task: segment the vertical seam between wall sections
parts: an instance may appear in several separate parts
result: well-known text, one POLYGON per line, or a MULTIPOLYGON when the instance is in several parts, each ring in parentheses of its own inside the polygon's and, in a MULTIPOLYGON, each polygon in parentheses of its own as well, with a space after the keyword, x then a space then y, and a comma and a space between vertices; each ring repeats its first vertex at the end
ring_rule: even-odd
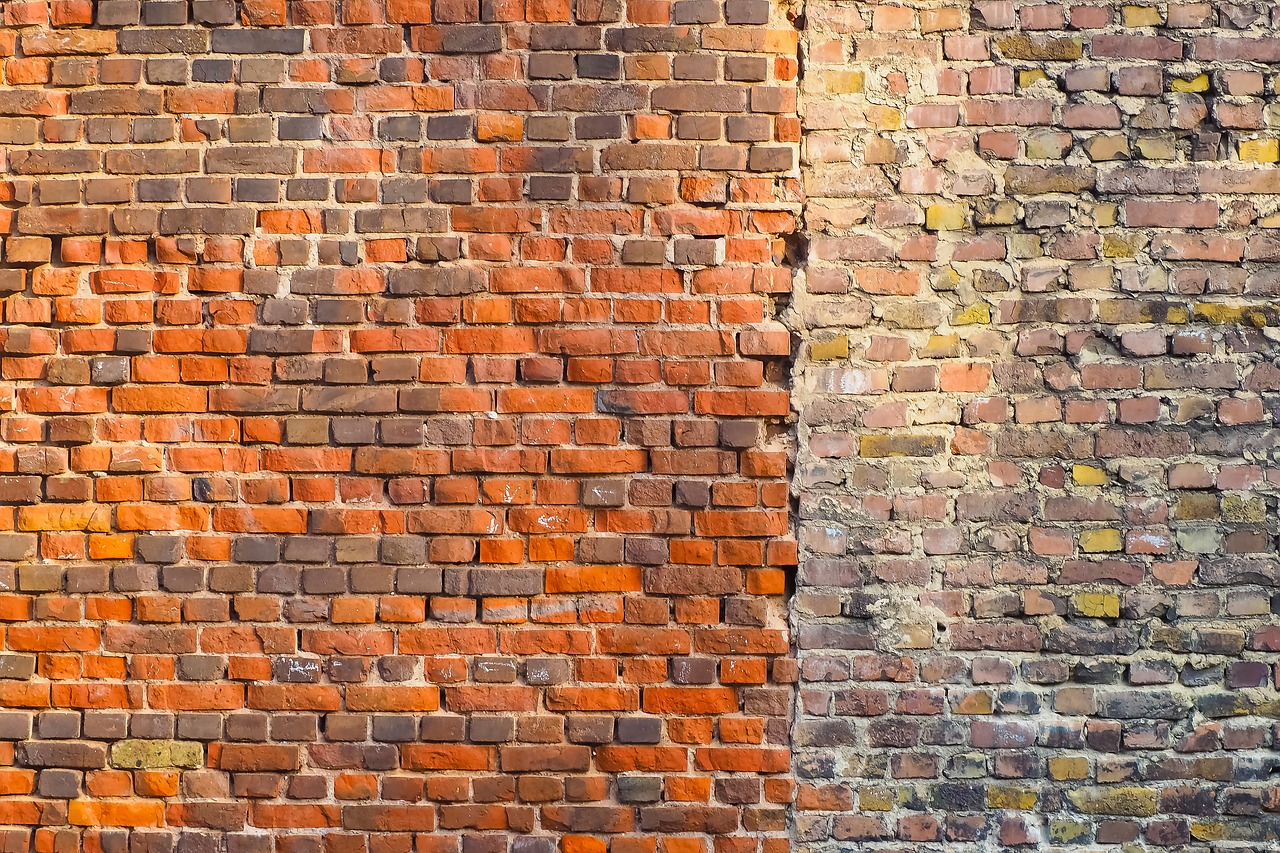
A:
POLYGON ((802 716, 802 680, 799 667, 799 624, 795 605, 799 598, 804 563, 802 543, 800 539, 800 495, 796 486, 804 443, 804 424, 800 409, 803 362, 806 338, 803 323, 798 314, 798 308, 805 298, 805 272, 808 259, 809 237, 807 214, 805 95, 805 35, 808 19, 808 0, 794 0, 795 14, 791 19, 796 32, 796 108, 798 123, 797 171, 799 206, 794 233, 789 237, 785 256, 792 272, 791 298, 785 311, 779 318, 790 332, 791 354, 788 377, 792 416, 792 461, 787 482, 792 536, 796 538, 797 560, 785 606, 792 653, 796 666, 788 741, 792 794, 787 810, 788 839, 793 851, 797 846, 797 812, 799 780, 796 771, 796 732, 802 716))
POLYGON ((1275 762, 1277 519, 1276 425, 1280 420, 1275 299, 1280 296, 1278 99, 1280 11, 1273 4, 1102 0, 889 0, 881 3, 828 1, 806 6, 798 48, 805 256, 796 264, 794 297, 784 319, 795 334, 791 382, 797 459, 791 485, 799 561, 789 619, 798 671, 791 735, 796 794, 789 821, 800 850, 1088 847, 1271 849, 1277 799, 1267 780, 1275 762))

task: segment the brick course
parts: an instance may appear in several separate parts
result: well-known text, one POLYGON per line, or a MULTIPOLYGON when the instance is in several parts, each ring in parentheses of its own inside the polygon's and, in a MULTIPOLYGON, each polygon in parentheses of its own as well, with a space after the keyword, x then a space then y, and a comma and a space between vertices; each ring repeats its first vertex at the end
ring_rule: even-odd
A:
POLYGON ((0 850, 582 852, 699 851, 778 851, 785 846, 790 698, 795 681, 782 598, 795 557, 786 490, 789 332, 774 319, 792 286, 782 256, 798 210, 795 30, 767 2, 361 1, 56 2, 2 3, 3 248, 0 409, 0 850))

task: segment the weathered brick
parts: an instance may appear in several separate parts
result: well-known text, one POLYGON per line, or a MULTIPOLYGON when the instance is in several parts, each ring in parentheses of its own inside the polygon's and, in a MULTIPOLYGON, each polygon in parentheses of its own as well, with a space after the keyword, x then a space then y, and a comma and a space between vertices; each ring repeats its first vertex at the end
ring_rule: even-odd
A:
POLYGON ((80 235, 107 234, 110 211, 106 208, 50 207, 27 207, 18 212, 17 222, 19 231, 25 234, 35 234, 61 236, 80 235))
POLYGON ((65 741, 27 741, 20 746, 19 761, 21 765, 35 768, 60 767, 83 769, 96 769, 105 767, 107 755, 106 746, 100 743, 65 741))
POLYGON ((204 754, 200 743, 185 741, 148 740, 127 740, 114 743, 111 748, 110 761, 113 767, 128 769, 147 769, 169 767, 197 768, 203 766, 204 754))
POLYGON ((116 34, 108 30, 76 29, 36 29, 24 31, 20 39, 24 56, 98 55, 114 53, 116 46, 116 34))
POLYGON ((231 29, 216 29, 211 32, 210 51, 217 53, 242 54, 297 54, 303 51, 306 31, 301 29, 231 29))
POLYGON ((13 116, 53 116, 65 112, 68 104, 67 94, 55 91, 13 90, 0 91, 0 115, 13 116))
POLYGON ((1244 446, 1270 440, 1270 411, 1255 394, 1278 384, 1242 353, 1267 344, 1221 345, 1217 329, 1270 326, 1268 265, 1275 259, 1252 214, 1231 218, 1233 204, 1250 210, 1270 184, 1252 165, 1275 160, 1269 138, 1254 138, 1271 100, 1234 63, 1268 61, 1276 40, 1226 32, 1261 20, 1252 9, 1219 18, 1210 4, 1167 9, 1114 3, 1071 7, 976 3, 966 21, 953 10, 859 9, 828 2, 806 8, 802 136, 807 143, 805 292, 794 300, 800 359, 792 405, 803 425, 793 491, 799 499, 800 565, 796 602, 801 690, 794 753, 799 777, 797 847, 817 850, 842 841, 988 843, 1004 851, 1025 844, 1184 844, 1196 832, 1140 778, 1186 779, 1210 792, 1196 813, 1229 824, 1216 797, 1238 780, 1216 729, 1171 736, 1167 727, 1197 706, 1227 713, 1226 692, 1269 681, 1265 663, 1238 659, 1247 633, 1221 617, 1232 584, 1267 583, 1275 574, 1263 542, 1234 527, 1266 524, 1265 501, 1252 500, 1263 475, 1244 446), (931 707, 916 689, 885 687, 887 680, 961 685, 944 726, 921 725, 931 707), (1180 602, 1158 636, 1143 633, 1149 610, 1127 591, 1150 583, 1180 602), (1037 809, 1047 795, 1067 805, 1043 827, 991 816, 992 809, 1037 809), (1160 770, 1131 779, 1101 770, 1140 751, 1160 770), (1048 705, 1018 690, 977 689, 1022 679, 1055 686, 1048 705), (895 783, 948 776, 933 796, 891 796, 895 783), (1043 706, 1074 717, 1071 725, 1038 726, 1025 720, 1043 706), (892 77, 904 84, 897 95, 867 97, 868 81, 892 77), (1202 667, 1187 660, 1200 647, 1226 655, 1225 665, 1202 667), (1210 105, 1202 99, 1216 85, 1240 88, 1241 97, 1210 105), (840 715, 877 715, 865 732, 832 723, 840 715), (1015 651, 1028 657, 1020 669, 992 666, 992 655, 1015 651), (977 150, 985 160, 976 170, 952 162, 955 152, 977 150), (1115 667, 1113 655, 1140 655, 1151 669, 1115 667), (908 276, 916 286, 898 289, 864 285, 908 276), (1076 229, 1087 203, 1100 233, 1076 229), (1249 469, 1248 485, 1212 473, 1249 469), (1168 64, 1189 58, 1196 66, 1171 76, 1168 64), (1136 500, 1130 475, 1153 484, 1136 500), (1073 93, 1064 106, 1050 98, 1056 86, 1073 93), (1191 135, 1184 157, 1172 128, 1191 135), (1072 666, 1048 666, 1056 654, 1072 655, 1072 666), (889 660, 909 662, 905 673, 886 672, 889 660), (974 67, 989 51, 1001 64, 974 67), (920 753, 925 740, 946 759, 920 753), (857 786, 857 802, 834 795, 857 786), (876 813, 900 808, 893 824, 876 813), (1053 783, 1036 778, 1046 763, 1053 783))

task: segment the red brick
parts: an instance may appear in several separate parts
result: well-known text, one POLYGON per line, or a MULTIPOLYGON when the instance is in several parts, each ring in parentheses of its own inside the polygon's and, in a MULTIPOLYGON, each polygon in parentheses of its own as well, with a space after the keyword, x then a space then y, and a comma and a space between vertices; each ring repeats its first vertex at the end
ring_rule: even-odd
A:
MULTIPOLYGON (((548 835, 571 853, 599 831, 627 832, 619 853, 691 853, 702 830, 749 832, 763 853, 781 853, 787 768, 767 764, 768 806, 723 768, 665 781, 669 806, 621 802, 616 774, 688 772, 686 747, 601 743, 603 717, 656 717, 663 743, 759 744, 785 728, 789 646, 778 638, 788 568, 796 562, 785 522, 790 331, 775 320, 792 285, 786 238, 800 223, 797 35, 748 4, 731 4, 708 25, 673 22, 698 10, 641 4, 623 14, 602 3, 345 2, 198 3, 181 16, 63 0, 6 6, 0 39, 10 91, 0 96, 0 132, 14 179, 0 188, 8 209, 0 372, 0 563, 18 564, 6 602, 0 705, 119 712, 130 737, 163 741, 142 711, 225 719, 221 736, 201 740, 200 768, 93 769, 70 801, 47 796, 35 774, 0 782, 0 822, 39 830, 3 836, 0 846, 101 847, 96 827, 189 829, 196 844, 253 827, 333 849, 447 851, 449 834, 548 835), (572 22, 626 65, 625 81, 580 75, 593 55, 563 25, 572 22), (712 139, 688 139, 683 121, 643 111, 652 102, 697 115, 723 108, 712 139), (671 79, 670 57, 694 55, 722 65, 723 82, 671 79), (286 74, 277 80, 225 79, 209 53, 286 74), (696 684, 673 670, 687 656, 729 657, 696 684), (247 96, 281 118, 265 124, 235 117, 247 96), (157 90, 155 57, 187 86, 157 90), (574 79, 533 74, 544 54, 574 79), (572 143, 553 139, 557 119, 570 120, 572 143), (627 114, 626 140, 603 125, 627 114)), ((922 274, 894 270, 888 243, 859 285, 880 297, 918 296, 922 274)), ((51 736, 52 717, 20 743, 97 744, 87 716, 83 736, 51 736)), ((981 41, 950 33, 965 57, 981 41)))

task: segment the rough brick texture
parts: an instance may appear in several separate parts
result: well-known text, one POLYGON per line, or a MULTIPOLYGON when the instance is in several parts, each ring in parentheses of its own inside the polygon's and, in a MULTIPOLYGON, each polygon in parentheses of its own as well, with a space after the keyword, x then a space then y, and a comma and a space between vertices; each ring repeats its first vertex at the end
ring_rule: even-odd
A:
POLYGON ((1015 849, 1269 851, 1280 845, 1277 549, 1280 281, 1279 13, 1268 3, 809 2, 802 8, 760 0, 58 0, 0 4, 0 851, 125 853, 661 853, 973 853, 1015 849))
POLYGON ((793 321, 806 337, 794 391, 802 446, 797 472, 801 569, 794 612, 802 680, 796 736, 797 838, 806 850, 1277 850, 1276 670, 1277 486, 1277 202, 1275 64, 1280 58, 1275 5, 1259 3, 852 3, 815 0, 807 5, 801 107, 805 128, 808 259, 793 321))
POLYGON ((789 332, 774 319, 792 285, 783 255, 797 209, 796 34, 782 10, 760 0, 385 0, 194 0, 0 3, 3 266, 0 380, 0 850, 160 853, 597 853, 770 853, 785 847, 789 710, 795 671, 782 601, 796 549, 788 535, 787 442, 789 332))

